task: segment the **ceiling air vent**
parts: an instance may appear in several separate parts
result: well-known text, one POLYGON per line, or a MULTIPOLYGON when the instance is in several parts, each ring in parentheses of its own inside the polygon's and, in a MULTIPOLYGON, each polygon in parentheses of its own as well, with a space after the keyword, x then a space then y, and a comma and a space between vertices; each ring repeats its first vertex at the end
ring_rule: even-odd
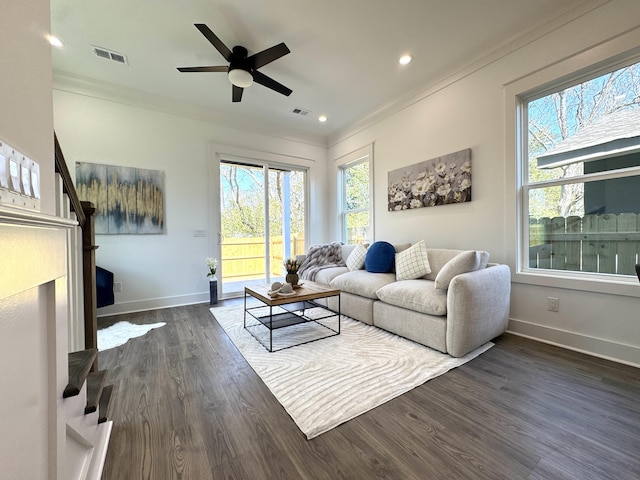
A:
POLYGON ((120 63, 124 64, 128 64, 126 55, 100 47, 92 46, 92 50, 95 55, 99 57, 107 59, 120 63))
POLYGON ((311 111, 300 108, 297 107, 292 110, 292 113, 303 116, 307 116, 310 112, 311 111))

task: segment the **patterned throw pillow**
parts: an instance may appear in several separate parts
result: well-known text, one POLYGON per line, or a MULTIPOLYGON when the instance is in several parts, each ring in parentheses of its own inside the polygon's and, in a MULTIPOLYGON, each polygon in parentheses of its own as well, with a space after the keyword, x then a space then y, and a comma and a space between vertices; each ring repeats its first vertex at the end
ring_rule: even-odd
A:
POLYGON ((417 279, 432 272, 428 260, 427 249, 423 239, 409 248, 396 254, 395 258, 396 274, 397 281, 404 280, 417 279))
POLYGON ((350 271, 359 270, 363 268, 365 264, 365 259, 367 251, 367 247, 362 244, 358 244, 351 253, 348 257, 346 261, 346 265, 350 271))

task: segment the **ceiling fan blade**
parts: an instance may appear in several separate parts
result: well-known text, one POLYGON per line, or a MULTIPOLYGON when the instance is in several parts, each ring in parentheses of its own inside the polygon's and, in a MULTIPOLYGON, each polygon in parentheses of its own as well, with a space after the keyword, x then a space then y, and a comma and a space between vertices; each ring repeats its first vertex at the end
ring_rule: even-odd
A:
POLYGON ((253 71, 253 77, 255 82, 273 90, 286 96, 289 96, 292 92, 292 90, 264 74, 258 71, 253 71))
POLYGON ((256 69, 261 67, 291 52, 285 43, 281 43, 272 47, 257 53, 247 59, 253 64, 253 68, 256 69))
POLYGON ((244 89, 240 87, 233 85, 232 92, 232 102, 240 102, 242 98, 243 92, 244 89))
POLYGON ((228 72, 228 66, 203 66, 201 67, 176 67, 181 72, 228 72))
POLYGON ((229 62, 232 53, 230 49, 216 36, 206 24, 194 24, 195 26, 210 42, 222 55, 229 62))

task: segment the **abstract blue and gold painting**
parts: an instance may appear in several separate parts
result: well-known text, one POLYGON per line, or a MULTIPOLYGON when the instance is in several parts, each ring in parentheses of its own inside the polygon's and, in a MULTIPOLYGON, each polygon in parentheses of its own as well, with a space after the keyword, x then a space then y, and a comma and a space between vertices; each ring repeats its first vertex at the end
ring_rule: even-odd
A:
POLYGON ((76 189, 80 200, 92 202, 96 208, 94 222, 96 234, 164 234, 164 171, 81 162, 76 162, 76 189))

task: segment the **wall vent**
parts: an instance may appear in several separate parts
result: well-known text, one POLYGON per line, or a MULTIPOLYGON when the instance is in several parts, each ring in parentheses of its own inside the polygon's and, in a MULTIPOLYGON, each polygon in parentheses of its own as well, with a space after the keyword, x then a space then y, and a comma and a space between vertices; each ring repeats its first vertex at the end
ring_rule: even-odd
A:
POLYGON ((124 64, 128 64, 126 55, 101 47, 95 46, 91 46, 92 51, 96 56, 114 61, 120 63, 124 64))
POLYGON ((310 110, 308 110, 296 107, 292 111, 292 113, 299 115, 304 116, 308 115, 310 112, 310 110))

